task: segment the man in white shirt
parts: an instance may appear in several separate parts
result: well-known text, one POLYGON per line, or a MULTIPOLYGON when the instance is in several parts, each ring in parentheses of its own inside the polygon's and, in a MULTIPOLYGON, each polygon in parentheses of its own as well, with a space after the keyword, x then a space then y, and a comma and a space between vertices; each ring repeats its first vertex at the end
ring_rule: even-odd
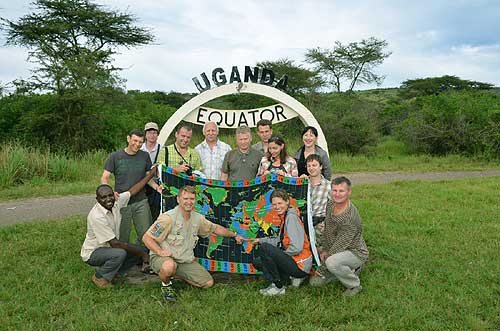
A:
POLYGON ((92 277, 93 283, 99 288, 106 288, 112 286, 111 282, 116 275, 125 273, 128 269, 142 260, 143 262, 143 271, 149 271, 149 256, 146 250, 138 246, 119 240, 120 227, 121 221, 121 214, 120 210, 128 205, 130 197, 138 193, 156 173, 156 167, 148 172, 146 176, 127 191, 120 194, 114 192, 111 186, 104 184, 99 185, 96 190, 96 198, 97 202, 89 213, 87 219, 87 230, 86 237, 81 249, 81 256, 84 262, 96 267, 96 271, 92 277))
POLYGON ((208 178, 215 179, 219 179, 221 174, 221 170, 224 157, 232 148, 227 144, 218 139, 219 130, 215 122, 207 122, 203 127, 203 134, 205 137, 204 141, 195 147, 195 150, 200 154, 202 166, 203 167, 202 171, 208 178))

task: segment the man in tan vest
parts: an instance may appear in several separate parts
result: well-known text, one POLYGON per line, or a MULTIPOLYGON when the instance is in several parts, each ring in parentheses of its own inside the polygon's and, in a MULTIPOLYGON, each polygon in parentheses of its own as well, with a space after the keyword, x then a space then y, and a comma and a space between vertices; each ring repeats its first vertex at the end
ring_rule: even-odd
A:
POLYGON ((214 284, 214 280, 208 271, 195 261, 194 250, 198 240, 198 236, 206 237, 212 233, 225 237, 233 237, 239 244, 243 241, 242 237, 222 226, 212 223, 194 210, 196 195, 194 187, 190 186, 185 186, 180 189, 177 199, 178 206, 160 215, 156 221, 143 236, 143 242, 150 250, 151 267, 159 276, 162 281, 162 293, 165 300, 169 302, 176 302, 176 295, 171 285, 170 279, 174 276, 193 286, 201 288, 209 288, 214 284))

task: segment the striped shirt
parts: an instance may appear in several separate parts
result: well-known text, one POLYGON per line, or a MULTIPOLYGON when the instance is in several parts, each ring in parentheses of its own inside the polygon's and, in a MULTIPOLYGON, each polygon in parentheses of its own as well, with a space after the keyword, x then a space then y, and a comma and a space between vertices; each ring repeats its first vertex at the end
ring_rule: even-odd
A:
POLYGON ((206 140, 201 143, 194 148, 200 154, 201 161, 203 168, 202 172, 209 178, 215 179, 219 179, 221 175, 222 164, 226 153, 230 151, 231 147, 227 144, 219 140, 218 140, 213 149, 211 149, 206 140))
POLYGON ((327 214, 325 220, 325 226, 323 234, 323 240, 322 244, 324 249, 331 255, 345 251, 349 251, 358 257, 361 261, 366 262, 369 254, 368 250, 362 235, 362 221, 357 209, 349 200, 349 206, 340 215, 333 215, 333 211, 335 205, 333 201, 329 199, 327 206, 327 214))

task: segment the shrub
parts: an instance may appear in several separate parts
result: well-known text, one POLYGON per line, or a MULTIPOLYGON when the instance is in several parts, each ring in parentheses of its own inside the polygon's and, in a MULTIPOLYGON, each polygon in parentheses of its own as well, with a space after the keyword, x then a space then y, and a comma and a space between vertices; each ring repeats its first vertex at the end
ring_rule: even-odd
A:
POLYGON ((490 93, 467 91, 461 91, 417 98, 415 102, 417 110, 409 114, 407 118, 398 125, 397 130, 399 138, 406 142, 413 152, 421 152, 439 155, 451 153, 460 153, 471 155, 487 152, 492 157, 500 156, 498 135, 500 104, 500 98, 490 93))

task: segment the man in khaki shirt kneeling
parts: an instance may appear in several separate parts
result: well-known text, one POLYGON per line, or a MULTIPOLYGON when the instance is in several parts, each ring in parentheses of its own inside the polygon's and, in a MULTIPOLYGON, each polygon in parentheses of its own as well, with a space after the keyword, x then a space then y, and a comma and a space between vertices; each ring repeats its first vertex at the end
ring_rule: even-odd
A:
POLYGON ((170 279, 174 276, 193 286, 201 288, 209 288, 214 284, 214 280, 208 271, 195 261, 194 250, 198 240, 198 236, 206 237, 212 233, 226 237, 234 237, 237 243, 241 243, 243 238, 235 233, 206 219, 200 214, 193 210, 196 198, 195 188, 191 186, 185 186, 180 189, 177 199, 178 206, 160 215, 157 220, 146 232, 143 237, 143 242, 150 250, 151 267, 159 276, 162 281, 162 292, 164 299, 168 302, 176 301, 176 295, 171 285, 170 279))

